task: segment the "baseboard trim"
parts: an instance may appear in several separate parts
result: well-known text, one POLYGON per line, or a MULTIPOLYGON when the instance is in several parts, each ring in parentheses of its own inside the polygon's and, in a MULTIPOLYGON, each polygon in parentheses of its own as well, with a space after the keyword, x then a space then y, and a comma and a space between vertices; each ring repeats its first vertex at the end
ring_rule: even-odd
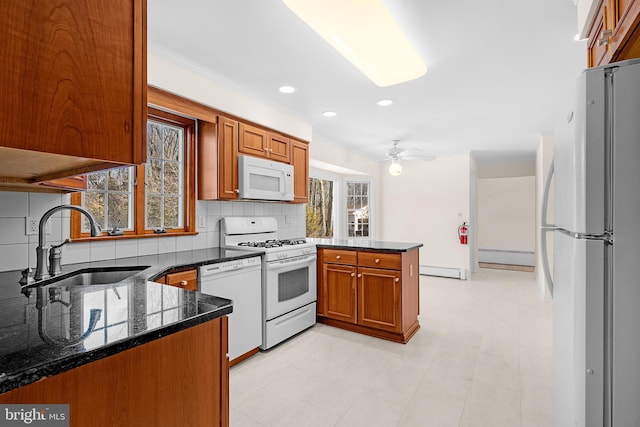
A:
POLYGON ((455 278, 457 279, 466 280, 466 269, 462 268, 441 267, 421 265, 419 267, 419 274, 422 275, 442 277, 455 278))
POLYGON ((490 263, 480 262, 479 265, 480 268, 495 269, 515 271, 534 272, 535 268, 534 266, 518 265, 508 264, 490 263))

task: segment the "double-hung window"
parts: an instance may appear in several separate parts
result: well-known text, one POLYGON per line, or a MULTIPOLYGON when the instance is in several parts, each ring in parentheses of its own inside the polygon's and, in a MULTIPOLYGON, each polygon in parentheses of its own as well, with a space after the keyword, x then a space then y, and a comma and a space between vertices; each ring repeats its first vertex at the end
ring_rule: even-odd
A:
POLYGON ((346 181, 346 201, 347 231, 347 237, 352 238, 357 238, 359 237, 366 238, 370 237, 370 183, 367 181, 346 181))
MULTIPOLYGON (((195 120, 149 107, 147 126, 147 161, 144 165, 123 167, 87 174, 87 191, 72 195, 72 203, 85 207, 94 217, 103 229, 103 235, 108 235, 108 231, 119 230, 125 236, 190 233, 195 232, 195 150, 196 124, 195 120)), ((73 239, 89 237, 89 229, 87 219, 73 212, 71 235, 73 239)))

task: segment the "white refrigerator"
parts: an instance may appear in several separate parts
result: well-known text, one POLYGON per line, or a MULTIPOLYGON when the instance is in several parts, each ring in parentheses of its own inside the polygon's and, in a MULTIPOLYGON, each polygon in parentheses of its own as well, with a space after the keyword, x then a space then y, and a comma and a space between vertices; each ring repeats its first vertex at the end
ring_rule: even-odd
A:
POLYGON ((617 427, 640 426, 640 95, 640 60, 631 60, 586 70, 578 77, 576 109, 567 117, 567 123, 556 132, 553 163, 546 184, 547 196, 552 178, 554 182, 554 224, 546 224, 546 197, 543 205, 543 242, 546 232, 553 232, 553 279, 545 264, 545 272, 552 287, 553 307, 553 425, 559 427, 617 427))

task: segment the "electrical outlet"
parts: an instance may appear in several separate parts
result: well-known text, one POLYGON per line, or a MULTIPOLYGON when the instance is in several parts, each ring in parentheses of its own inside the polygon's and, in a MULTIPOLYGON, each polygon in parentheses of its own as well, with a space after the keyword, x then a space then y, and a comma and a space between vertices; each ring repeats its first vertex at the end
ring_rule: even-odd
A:
POLYGON ((26 221, 25 232, 26 235, 34 235, 38 234, 38 220, 34 217, 25 217, 26 221))
POLYGON ((292 219, 291 215, 285 215, 285 224, 292 224, 293 222, 293 217, 292 219))
POLYGON ((199 216, 198 219, 198 227, 201 228, 205 228, 206 226, 206 217, 204 216, 199 216))
MULTIPOLYGON (((37 235, 39 232, 39 219, 35 217, 25 217, 25 235, 37 235)), ((45 226, 45 234, 52 234, 52 221, 48 221, 45 226)))

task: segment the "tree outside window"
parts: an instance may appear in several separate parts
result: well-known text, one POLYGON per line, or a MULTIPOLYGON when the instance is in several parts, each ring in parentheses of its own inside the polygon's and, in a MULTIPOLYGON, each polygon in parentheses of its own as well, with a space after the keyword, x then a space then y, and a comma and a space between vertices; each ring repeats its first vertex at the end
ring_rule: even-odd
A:
POLYGON ((309 198, 306 210, 306 236, 316 238, 332 238, 334 235, 333 222, 333 201, 334 181, 310 177, 309 180, 309 198))

